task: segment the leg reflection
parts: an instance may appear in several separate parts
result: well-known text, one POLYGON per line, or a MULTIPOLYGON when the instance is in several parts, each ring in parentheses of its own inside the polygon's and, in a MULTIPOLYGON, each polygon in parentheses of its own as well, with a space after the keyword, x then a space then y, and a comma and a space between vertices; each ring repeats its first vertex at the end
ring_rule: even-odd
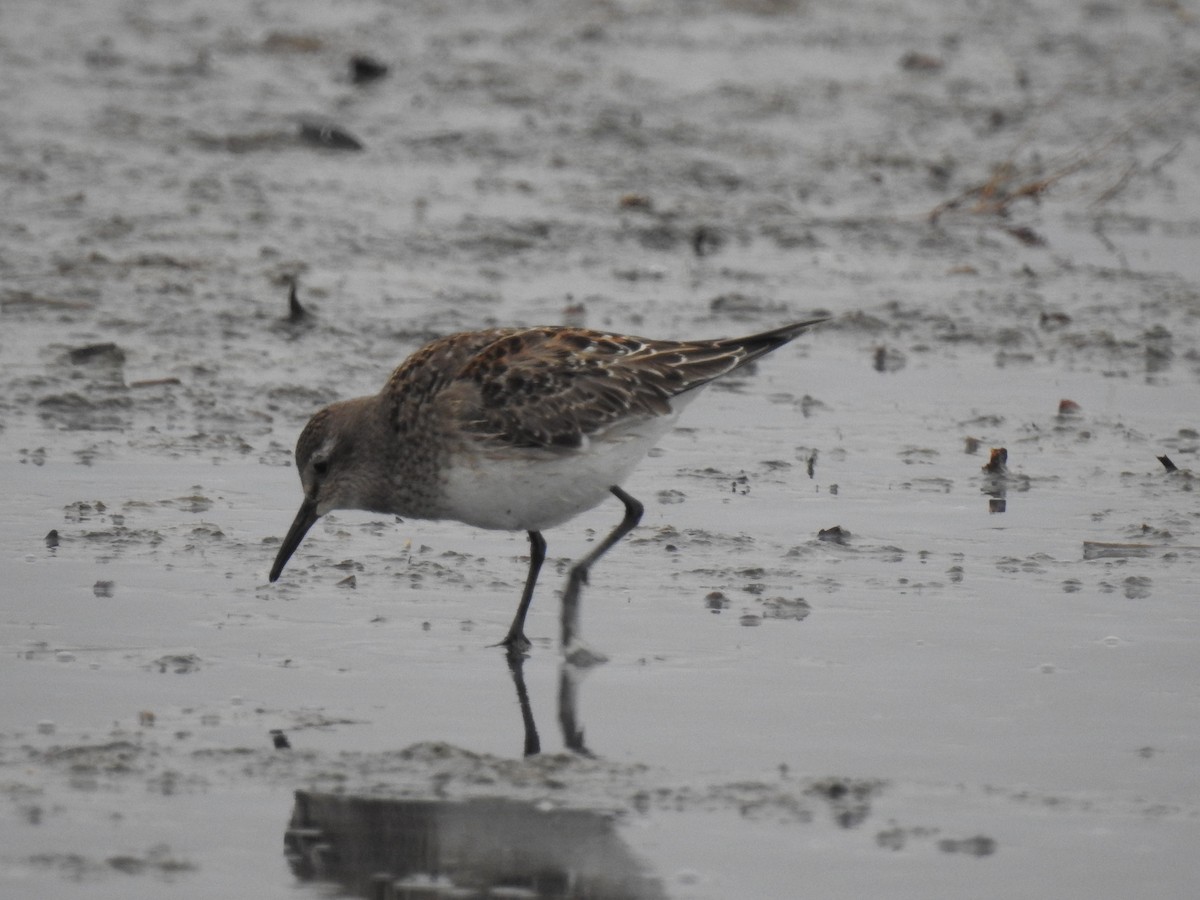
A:
POLYGON ((558 703, 558 714, 560 727, 566 747, 576 753, 587 756, 593 755, 584 743, 584 732, 577 713, 577 699, 578 685, 586 671, 569 664, 561 664, 560 669, 558 703))
MULTIPOLYGON (((568 664, 561 664, 559 671, 558 706, 558 719, 565 746, 570 750, 584 756, 594 756, 584 743, 584 732, 577 710, 579 683, 588 670, 568 664)), ((524 676, 523 668, 526 660, 524 656, 508 654, 506 660, 514 685, 523 723, 524 739, 523 754, 527 757, 540 753, 540 740, 524 676)))
POLYGON ((508 666, 513 680, 522 717, 524 732, 524 747, 523 752, 526 757, 534 755, 540 752, 540 741, 530 703, 523 672, 523 666, 525 662, 526 656, 511 653, 506 655, 508 666))

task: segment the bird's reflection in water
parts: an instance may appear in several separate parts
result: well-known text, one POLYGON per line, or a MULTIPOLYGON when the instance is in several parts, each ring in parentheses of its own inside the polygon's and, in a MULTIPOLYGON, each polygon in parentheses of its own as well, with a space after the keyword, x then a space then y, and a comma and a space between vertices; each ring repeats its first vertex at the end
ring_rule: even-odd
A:
MULTIPOLYGON (((378 900, 422 900, 445 897, 610 898, 614 900, 654 900, 665 896, 660 883, 649 875, 615 832, 612 814, 583 809, 560 809, 522 800, 496 797, 453 801, 400 799, 297 791, 290 824, 285 833, 285 854, 295 875, 302 880, 335 882, 351 894, 378 900)), ((566 748, 589 757, 577 712, 577 688, 582 672, 563 664, 559 675, 558 718, 566 748)), ((523 754, 528 757, 540 753, 540 741, 523 673, 523 658, 510 656, 508 664, 516 691, 524 732, 523 754)))
POLYGON ((641 865, 615 833, 611 816, 585 810, 545 809, 534 803, 498 798, 452 801, 411 800, 348 796, 297 791, 291 823, 285 834, 285 851, 294 874, 300 879, 334 882, 353 895, 380 900, 410 900, 446 897, 602 898, 648 900, 665 896, 658 882, 644 874, 641 865))
POLYGON ((576 753, 587 756, 593 755, 584 744, 584 732, 577 713, 577 690, 579 681, 587 670, 564 664, 560 669, 558 700, 558 719, 565 746, 576 753))

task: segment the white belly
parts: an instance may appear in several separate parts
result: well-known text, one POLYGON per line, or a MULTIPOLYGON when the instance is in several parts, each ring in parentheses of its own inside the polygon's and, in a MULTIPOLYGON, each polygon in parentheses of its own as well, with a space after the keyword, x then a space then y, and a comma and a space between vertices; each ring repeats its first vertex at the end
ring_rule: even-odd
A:
POLYGON ((559 525, 610 497, 610 487, 621 484, 678 417, 679 403, 673 414, 619 425, 604 433, 595 435, 579 450, 557 451, 518 448, 502 452, 459 455, 444 474, 442 516, 486 529, 538 531, 559 525))

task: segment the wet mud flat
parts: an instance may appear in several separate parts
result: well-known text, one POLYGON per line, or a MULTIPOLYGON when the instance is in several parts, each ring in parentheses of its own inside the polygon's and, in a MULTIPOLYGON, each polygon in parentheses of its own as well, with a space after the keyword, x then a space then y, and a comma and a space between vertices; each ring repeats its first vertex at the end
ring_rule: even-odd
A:
POLYGON ((7 897, 394 895, 653 896, 1192 896, 1200 825, 1198 395, 1200 315, 1197 17, 1186 5, 869 3, 487 4, 457 15, 436 4, 105 2, 0 7, 0 468, 5 486, 0 617, 0 894, 7 897), (495 647, 516 605, 528 547, 523 536, 346 513, 322 521, 276 586, 265 575, 298 498, 290 451, 304 419, 323 402, 377 390, 392 367, 429 337, 464 327, 570 322, 657 337, 747 333, 818 313, 835 320, 699 399, 625 487, 648 507, 641 526, 594 570, 583 608, 584 635, 611 660, 585 674, 558 665, 556 597, 566 567, 620 516, 605 506, 556 531, 528 629, 535 651, 516 672, 495 647))

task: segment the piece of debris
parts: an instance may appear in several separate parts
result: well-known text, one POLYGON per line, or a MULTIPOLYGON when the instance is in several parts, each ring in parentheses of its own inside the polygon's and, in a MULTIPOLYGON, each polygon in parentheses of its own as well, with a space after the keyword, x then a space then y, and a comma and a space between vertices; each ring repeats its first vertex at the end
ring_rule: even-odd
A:
POLYGON ((847 545, 851 535, 849 531, 839 525, 818 531, 818 540, 841 545, 847 545))
POLYGON ((708 593, 704 598, 706 608, 715 613, 719 613, 720 611, 729 607, 730 603, 729 598, 721 591, 715 590, 708 593))
POLYGON ((898 371, 906 367, 906 357, 902 352, 884 345, 880 345, 874 350, 872 366, 875 371, 881 373, 898 371))
POLYGON ((780 596, 769 598, 763 601, 764 611, 764 617, 772 619, 784 619, 802 621, 811 613, 811 605, 803 598, 788 598, 780 596))
POLYGON ((388 72, 388 66, 370 57, 363 55, 356 55, 351 58, 351 79, 354 84, 366 84, 383 78, 388 72))
POLYGON ((982 468, 983 472, 994 475, 1001 475, 1007 473, 1007 452, 1006 448, 991 448, 989 460, 982 468))
POLYGON ((306 121, 300 123, 299 134, 301 141, 324 149, 354 151, 360 151, 364 149, 362 142, 354 136, 338 126, 329 123, 306 121))
POLYGON ((1192 559, 1200 555, 1200 546, 1194 545, 1137 543, 1133 542, 1115 542, 1083 541, 1083 560, 1090 560, 1110 558, 1141 558, 1154 556, 1159 554, 1182 555, 1192 559))
POLYGON ((264 38, 262 46, 265 51, 273 52, 315 53, 323 48, 323 40, 315 35, 274 31, 264 38))
POLYGON ((179 377, 169 376, 151 379, 144 379, 131 382, 128 386, 132 389, 135 388, 143 388, 163 386, 176 386, 182 383, 179 377))
POLYGON ((197 655, 190 653, 180 653, 178 654, 168 654, 145 664, 142 668, 164 674, 169 671, 175 674, 188 674, 198 671, 201 667, 201 660, 197 655))
POLYGON ((1158 461, 1163 465, 1167 472, 1173 472, 1178 471, 1178 468, 1167 455, 1157 456, 1158 461))
POLYGON ((1151 556, 1160 548, 1153 545, 1140 543, 1083 541, 1083 560, 1091 560, 1105 558, 1138 558, 1151 556))
POLYGON ((902 70, 913 72, 923 72, 930 73, 940 71, 944 66, 944 61, 939 57, 915 51, 909 51, 902 56, 899 63, 902 70))
POLYGON ((294 143, 294 135, 290 130, 274 129, 250 133, 240 134, 216 135, 193 131, 189 134, 192 140, 200 148, 213 151, 221 151, 238 154, 261 151, 280 150, 294 143))
POLYGON ((1040 324, 1043 329, 1049 331, 1056 330, 1070 324, 1071 320, 1070 316, 1061 312, 1043 312, 1040 317, 1040 324))
POLYGON ((1047 242, 1045 238, 1027 226, 1016 226, 1016 227, 1005 228, 1005 232, 1026 246, 1032 246, 1036 247, 1045 246, 1047 242))
POLYGON ((978 857, 993 855, 997 849, 997 842, 991 837, 979 835, 973 837, 961 839, 945 839, 939 840, 937 846, 943 853, 961 853, 978 857))
POLYGON ((693 232, 691 242, 693 252, 696 257, 702 258, 718 251, 723 245, 725 240, 722 234, 715 228, 705 225, 698 225, 693 232))
POLYGON ((1058 416, 1061 418, 1075 416, 1080 414, 1082 410, 1080 404, 1072 400, 1063 398, 1060 402, 1058 408, 1058 416))
POLYGON ((297 323, 305 320, 309 316, 308 312, 301 304, 298 299, 298 279, 291 277, 289 281, 288 304, 288 312, 287 321, 290 323, 297 323))
POLYGON ((104 342, 71 349, 68 354, 70 362, 77 365, 88 363, 100 363, 114 365, 123 365, 126 359, 124 351, 113 342, 104 342))
POLYGON ((272 729, 269 733, 272 739, 273 745, 276 749, 290 749, 291 746, 288 738, 282 729, 272 729))

